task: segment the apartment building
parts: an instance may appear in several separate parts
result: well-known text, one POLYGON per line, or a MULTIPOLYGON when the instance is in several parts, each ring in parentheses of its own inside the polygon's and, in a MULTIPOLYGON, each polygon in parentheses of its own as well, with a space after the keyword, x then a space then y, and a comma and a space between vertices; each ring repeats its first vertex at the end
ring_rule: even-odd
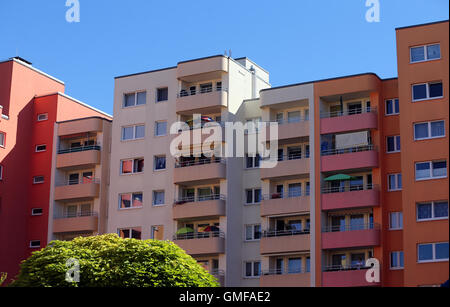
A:
MULTIPOLYGON (((30 62, 20 58, 13 58, 0 63, 0 108, 1 112, 0 129, 0 272, 7 272, 9 280, 17 275, 20 262, 28 257, 32 252, 45 247, 51 238, 48 226, 53 224, 53 216, 51 212, 55 178, 54 162, 61 163, 62 154, 59 150, 58 130, 59 122, 95 116, 112 120, 110 116, 64 94, 65 86, 63 82, 33 67, 30 62)), ((66 163, 71 164, 71 157, 65 156, 66 163)), ((68 134, 70 129, 63 127, 59 128, 64 129, 68 134)))

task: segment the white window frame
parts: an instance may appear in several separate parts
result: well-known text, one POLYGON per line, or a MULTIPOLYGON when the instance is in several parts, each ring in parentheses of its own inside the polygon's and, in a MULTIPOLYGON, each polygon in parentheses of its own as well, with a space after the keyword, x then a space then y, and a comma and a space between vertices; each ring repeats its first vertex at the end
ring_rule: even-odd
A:
MULTIPOLYGON (((386 99, 385 102, 385 116, 392 116, 399 115, 400 113, 400 111, 398 112, 397 113, 395 109, 396 101, 399 101, 399 98, 393 98, 391 99, 386 99), (388 101, 392 102, 393 104, 393 113, 388 113, 388 101)), ((400 106, 399 107, 400 109, 400 106)))
POLYGON ((255 261, 245 261, 244 263, 243 274, 243 278, 246 279, 259 279, 262 273, 261 271, 262 267, 261 261, 257 260, 253 260, 255 261), (249 262, 251 265, 251 276, 247 276, 246 273, 246 266, 249 262), (254 269, 255 263, 259 263, 259 275, 255 275, 255 271, 254 269))
POLYGON ((155 121, 155 125, 154 136, 156 137, 160 137, 167 136, 167 132, 168 122, 166 121, 155 121), (160 134, 160 135, 157 134, 158 130, 158 124, 161 124, 159 123, 164 123, 166 124, 166 128, 164 134, 160 134))
POLYGON ((155 172, 159 172, 166 171, 167 169, 167 157, 164 155, 155 155, 153 161, 153 169, 155 172), (156 162, 157 158, 164 158, 165 160, 165 168, 158 169, 156 168, 157 164, 156 162))
POLYGON ((154 207, 158 207, 165 206, 166 204, 166 197, 165 190, 155 190, 153 191, 152 192, 152 206, 154 207), (164 200, 162 204, 156 204, 155 200, 157 199, 155 197, 156 193, 163 193, 164 199, 162 200, 164 200))
MULTIPOLYGON (((399 185, 399 177, 401 177, 403 179, 401 173, 396 173, 394 174, 388 174, 388 192, 399 191, 403 190, 402 189, 402 185, 400 188, 399 185), (394 177, 395 184, 395 188, 393 189, 391 189, 391 184, 390 186, 391 181, 391 177, 394 177)), ((402 181, 403 184, 403 180, 402 181)))
POLYGON ((129 230, 130 234, 131 235, 127 238, 123 238, 126 239, 132 239, 132 232, 134 229, 138 229, 139 228, 141 233, 141 237, 140 240, 142 240, 142 227, 140 226, 138 227, 133 227, 119 228, 117 231, 117 233, 120 237, 120 231, 127 230, 129 230))
POLYGON ((262 232, 261 228, 261 224, 247 224, 246 226, 245 224, 244 241, 247 242, 252 242, 259 241, 261 240, 262 232), (255 228, 259 226, 260 238, 255 238, 255 228), (251 239, 247 239, 247 228, 250 227, 251 227, 251 234, 252 238, 251 239))
POLYGON ((43 184, 45 181, 45 177, 43 176, 34 176, 33 179, 33 184, 43 184), (41 181, 36 181, 37 178, 39 178, 41 177, 44 179, 41 181))
POLYGON ((131 108, 140 107, 147 105, 147 91, 145 90, 140 90, 142 91, 138 91, 126 93, 123 94, 122 108, 125 109, 131 108), (126 96, 128 95, 134 95, 134 104, 131 106, 125 106, 126 96), (138 94, 140 93, 145 93, 146 95, 146 99, 145 104, 137 104, 138 100, 138 94))
POLYGON ((416 162, 414 166, 415 168, 415 180, 418 181, 424 181, 429 180, 442 179, 447 178, 448 174, 447 170, 448 164, 446 160, 437 160, 435 161, 430 161, 416 162), (441 176, 433 177, 433 163, 437 163, 440 162, 445 162, 446 164, 446 174, 445 176, 441 176), (422 178, 417 179, 417 164, 426 164, 424 163, 428 163, 430 167, 429 169, 429 173, 430 177, 422 178))
MULTIPOLYGON (((145 159, 143 158, 134 158, 130 159, 126 159, 120 160, 120 175, 123 176, 138 174, 143 174, 144 172, 145 171, 139 172, 134 172, 134 164, 135 160, 144 160, 144 164, 145 162, 145 159), (132 172, 130 173, 123 173, 123 162, 125 161, 132 161, 133 165, 132 168, 132 172)), ((145 168, 145 163, 144 165, 145 168)))
POLYGON ((245 189, 245 204, 250 206, 253 205, 257 205, 261 204, 262 200, 263 200, 262 189, 263 188, 247 188, 249 189, 245 189), (260 200, 259 202, 255 202, 255 191, 256 191, 259 190, 260 192, 260 200), (252 202, 250 203, 247 202, 247 192, 250 191, 252 192, 252 202))
POLYGON ((390 260, 389 258, 390 264, 390 270, 403 270, 404 268, 404 252, 402 251, 392 251, 390 254, 390 260), (392 256, 395 255, 397 259, 396 259, 399 264, 401 263, 400 258, 401 260, 401 254, 403 257, 403 266, 393 266, 392 261, 392 256))
POLYGON ((430 97, 430 88, 429 90, 430 84, 434 84, 441 83, 442 85, 442 91, 444 91, 443 82, 441 81, 436 81, 434 82, 428 82, 422 83, 412 84, 411 89, 411 94, 412 102, 417 102, 431 100, 437 99, 441 99, 445 96, 430 97), (426 85, 426 98, 418 99, 414 99, 414 86, 419 86, 422 85, 426 85))
POLYGON ((414 140, 417 141, 427 140, 432 139, 445 138, 446 134, 445 125, 445 120, 435 120, 437 121, 422 122, 414 123, 413 127, 414 131, 413 130, 414 136, 414 140), (432 123, 436 123, 438 122, 444 122, 444 135, 442 136, 431 136, 431 125, 432 123), (416 125, 420 125, 422 124, 428 124, 428 137, 424 138, 417 138, 416 136, 416 132, 415 127, 416 125))
MULTIPOLYGON (((394 136, 390 136, 386 137, 386 153, 397 153, 401 152, 401 148, 400 150, 397 150, 398 145, 399 145, 397 140, 400 136, 401 135, 398 135, 394 136), (391 138, 395 139, 394 140, 394 151, 389 151, 389 144, 388 140, 391 138)), ((400 139, 400 149, 401 147, 401 137, 400 139)))
POLYGON ((448 220, 449 218, 447 214, 447 217, 433 217, 435 216, 435 212, 434 207, 435 207, 435 203, 440 203, 447 202, 447 208, 448 206, 448 201, 431 201, 427 202, 422 202, 416 203, 416 221, 419 222, 435 221, 444 220, 448 220), (427 205, 425 204, 429 204, 431 205, 431 209, 432 217, 430 218, 419 218, 419 205, 427 205))
POLYGON ((411 46, 410 49, 410 64, 426 62, 431 61, 440 60, 442 57, 442 55, 440 43, 433 43, 429 44, 416 46, 411 46), (428 59, 428 46, 432 46, 435 45, 439 45, 440 53, 440 54, 439 58, 432 59, 428 59), (414 61, 413 62, 412 55, 412 49, 416 49, 417 48, 424 48, 424 60, 414 61))
POLYGON ((38 114, 37 117, 37 121, 40 122, 47 121, 48 119, 48 113, 40 113, 42 114, 38 114), (40 117, 42 116, 45 117, 41 119, 40 117))
POLYGON ((156 90, 155 95, 156 93, 155 102, 156 103, 163 103, 168 101, 169 99, 169 88, 167 87, 158 87, 156 90), (167 99, 165 100, 158 100, 158 91, 161 90, 165 90, 163 89, 167 89, 167 99))
POLYGON ((6 133, 1 131, 0 130, 0 134, 1 138, 0 138, 2 141, 2 143, 0 143, 0 148, 5 148, 6 138, 6 133))
POLYGON ((403 228, 403 212, 390 212, 389 215, 389 230, 402 230, 403 228), (393 227, 392 222, 393 217, 395 217, 396 222, 398 225, 398 227, 393 227))
POLYGON ((261 162, 262 160, 260 155, 258 154, 257 153, 254 157, 249 155, 250 154, 246 154, 245 157, 244 161, 245 165, 245 169, 250 170, 255 169, 259 169, 261 166, 261 162), (247 164, 247 161, 248 159, 252 159, 252 165, 250 168, 247 164), (259 163, 259 166, 256 166, 256 162, 258 161, 259 163), (257 160, 259 159, 259 161, 257 160))
POLYGON ((3 165, 0 164, 0 181, 3 180, 3 165))
POLYGON ((47 151, 47 147, 46 144, 42 144, 40 145, 36 145, 35 150, 36 153, 46 152, 47 151), (38 147, 43 147, 41 146, 45 146, 45 149, 43 150, 38 150, 38 147))
POLYGON ((121 129, 121 141, 123 142, 127 142, 136 140, 140 140, 145 139, 145 124, 135 124, 137 125, 122 126, 121 129), (133 128, 133 134, 132 138, 128 139, 124 139, 124 129, 126 129, 127 128, 133 128), (142 137, 136 137, 136 131, 138 127, 144 127, 144 136, 142 137))
POLYGON ((36 249, 42 248, 41 247, 41 241, 39 240, 31 240, 29 243, 29 248, 36 249), (33 241, 34 242, 39 242, 39 246, 32 246, 33 241))
POLYGON ((436 259, 436 245, 439 244, 443 244, 447 243, 448 244, 450 242, 436 242, 434 243, 425 243, 417 244, 417 263, 424 263, 443 262, 448 262, 449 260, 448 258, 442 259, 436 259), (419 247, 423 245, 432 245, 432 259, 430 260, 419 260, 419 247))
POLYGON ((139 207, 134 207, 132 206, 128 208, 121 208, 121 206, 122 196, 127 195, 131 195, 131 200, 133 200, 133 196, 136 194, 141 194, 142 196, 142 202, 144 201, 143 194, 145 193, 141 192, 134 192, 130 193, 120 193, 118 199, 118 208, 120 211, 124 210, 128 210, 139 209, 143 208, 143 204, 139 207))
POLYGON ((31 213, 32 216, 42 216, 43 214, 43 208, 32 208, 31 213), (35 213, 35 210, 41 210, 41 213, 35 213))

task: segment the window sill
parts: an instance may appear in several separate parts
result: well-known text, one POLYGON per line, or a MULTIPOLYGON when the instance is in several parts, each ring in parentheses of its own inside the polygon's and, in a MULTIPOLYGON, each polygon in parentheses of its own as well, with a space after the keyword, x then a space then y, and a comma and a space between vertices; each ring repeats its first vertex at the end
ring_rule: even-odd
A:
POLYGON ((441 139, 446 137, 445 135, 443 136, 431 137, 427 138, 423 138, 417 139, 415 137, 414 141, 423 141, 428 140, 441 139))
POLYGON ((441 96, 437 97, 427 98, 422 99, 418 99, 416 100, 412 99, 412 103, 418 102, 429 101, 443 99, 444 97, 445 96, 441 96))
POLYGON ((122 106, 122 109, 134 109, 146 106, 146 104, 141 104, 143 105, 137 105, 126 107, 127 106, 122 106))
POLYGON ((402 228, 389 228, 389 231, 401 231, 404 229, 402 228))
POLYGON ((125 208, 119 208, 118 211, 126 211, 135 210, 142 209, 143 207, 142 205, 141 207, 125 208))
POLYGON ((428 178, 416 179, 416 182, 425 181, 433 180, 446 179, 447 177, 448 176, 444 176, 440 177, 434 177, 428 178))
POLYGON ((390 270, 393 271, 399 271, 404 270, 404 267, 393 267, 395 268, 391 267, 390 270))
POLYGON ((450 260, 448 259, 443 259, 441 260, 431 260, 417 261, 418 264, 436 263, 444 262, 448 262, 450 260))
POLYGON ((424 222, 428 222, 439 221, 448 220, 448 217, 441 217, 443 218, 439 218, 423 219, 417 219, 416 222, 420 223, 424 222))
POLYGON ((409 65, 410 64, 414 64, 425 63, 429 62, 438 61, 442 59, 443 58, 439 58, 435 59, 429 59, 417 61, 410 61, 409 65))
POLYGON ((385 114, 386 117, 393 116, 398 116, 401 114, 399 113, 393 113, 391 114, 385 114))

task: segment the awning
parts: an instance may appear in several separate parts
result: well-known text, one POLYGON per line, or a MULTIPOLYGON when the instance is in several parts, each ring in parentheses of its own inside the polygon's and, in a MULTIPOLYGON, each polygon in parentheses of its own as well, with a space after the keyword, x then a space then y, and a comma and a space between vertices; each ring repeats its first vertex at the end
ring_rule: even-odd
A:
POLYGON ((325 181, 343 181, 354 180, 358 178, 344 174, 338 174, 333 176, 332 176, 325 179, 325 181))

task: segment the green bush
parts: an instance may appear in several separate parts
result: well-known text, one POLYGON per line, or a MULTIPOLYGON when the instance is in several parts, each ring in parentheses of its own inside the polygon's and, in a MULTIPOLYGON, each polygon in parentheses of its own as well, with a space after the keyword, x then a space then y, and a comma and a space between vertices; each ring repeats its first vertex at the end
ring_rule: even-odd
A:
POLYGON ((0 273, 0 286, 2 286, 2 285, 6 279, 7 277, 7 273, 0 273))
POLYGON ((172 242, 166 241, 123 239, 114 234, 83 238, 77 238, 70 242, 62 241, 53 241, 45 248, 38 252, 34 252, 30 258, 22 262, 20 274, 10 286, 17 287, 218 287, 217 280, 212 276, 190 256, 172 242), (66 265, 67 260, 72 258, 79 260, 80 274, 79 283, 70 283, 66 281, 66 273, 69 269, 66 265))

